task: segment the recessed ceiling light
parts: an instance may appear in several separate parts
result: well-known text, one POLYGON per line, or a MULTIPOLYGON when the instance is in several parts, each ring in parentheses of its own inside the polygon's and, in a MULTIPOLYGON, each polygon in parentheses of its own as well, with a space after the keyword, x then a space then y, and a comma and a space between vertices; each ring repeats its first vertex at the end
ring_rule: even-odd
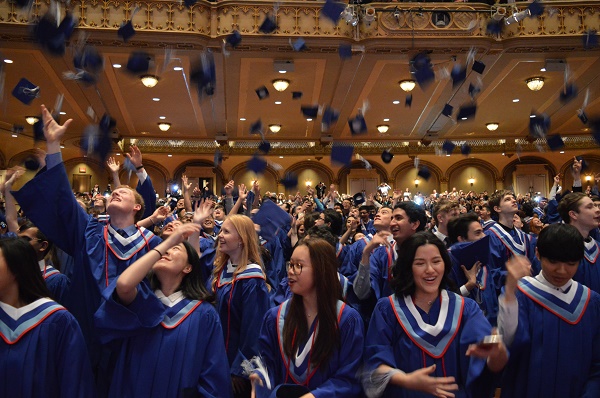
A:
POLYGON ((17 138, 19 136, 16 134, 12 134, 13 139, 14 138, 17 138))
POLYGON ((283 156, 279 156, 280 159, 283 159, 285 157, 283 156))
POLYGON ((393 104, 400 104, 400 101, 399 100, 395 100, 394 99, 393 104))
POLYGON ((465 117, 462 117, 461 120, 466 120, 469 118, 465 117))
POLYGON ((276 106, 277 105, 279 105, 283 102, 279 101, 275 101, 276 106))
POLYGON ((151 99, 156 102, 160 101, 160 98, 154 97, 156 98, 151 99))
POLYGON ((113 67, 118 69, 119 68, 123 67, 122 66, 121 64, 116 63, 112 65, 114 66, 113 67))
POLYGON ((175 71, 179 71, 183 70, 183 67, 177 66, 172 69, 175 71))
POLYGON ((120 153, 116 153, 116 156, 120 156, 121 154, 120 153))
POLYGON ((60 145, 60 148, 63 149, 66 147, 64 145, 60 145))
POLYGON ((280 70, 278 71, 280 74, 284 74, 288 72, 285 70, 280 70))
POLYGON ((246 118, 241 118, 238 120, 242 121, 246 121, 246 118))
POLYGON ((517 99, 513 99, 512 102, 515 103, 519 102, 521 100, 517 99))
POLYGON ((546 68, 544 67, 543 67, 539 70, 542 72, 546 72, 546 68))
POLYGON ((60 115, 66 115, 66 112, 61 111, 60 113, 59 111, 60 115))
POLYGON ((447 158, 448 157, 452 156, 450 154, 446 154, 447 158))
POLYGON ((306 120, 310 122, 310 121, 314 120, 311 118, 307 118, 306 120))
POLYGON ((171 157, 172 157, 172 154, 169 154, 166 156, 171 157))
POLYGON ((565 151, 561 151, 558 153, 563 154, 565 153, 565 151))
POLYGON ((388 118, 384 118, 383 121, 385 122, 389 122, 390 119, 388 118))
POLYGON ((167 118, 164 116, 159 116, 160 121, 161 120, 165 120, 167 118))
POLYGON ((531 114, 530 117, 530 118, 534 118, 537 116, 535 114, 531 114))
POLYGON ((4 62, 8 64, 12 64, 13 62, 13 60, 9 59, 4 59, 4 62))

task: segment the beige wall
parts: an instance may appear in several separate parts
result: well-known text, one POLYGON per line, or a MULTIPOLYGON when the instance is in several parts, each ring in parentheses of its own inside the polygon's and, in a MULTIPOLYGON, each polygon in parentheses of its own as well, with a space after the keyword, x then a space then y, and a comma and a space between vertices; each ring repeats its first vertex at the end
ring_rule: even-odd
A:
POLYGON ((453 171, 448 181, 448 189, 450 192, 455 186, 457 190, 463 189, 465 191, 484 192, 482 191, 494 192, 495 188, 495 181, 492 174, 488 170, 475 166, 465 166, 453 171), (468 182, 469 178, 474 178, 475 182, 472 188, 468 182))

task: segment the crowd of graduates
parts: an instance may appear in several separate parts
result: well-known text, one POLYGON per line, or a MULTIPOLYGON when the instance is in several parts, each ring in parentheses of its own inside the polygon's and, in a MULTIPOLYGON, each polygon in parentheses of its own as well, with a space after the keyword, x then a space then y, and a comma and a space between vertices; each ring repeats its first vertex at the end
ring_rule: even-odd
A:
POLYGON ((118 182, 119 162, 108 160, 114 186, 102 194, 96 186, 91 199, 74 196, 61 158, 60 141, 70 122, 60 125, 42 107, 46 152, 37 175, 15 192, 11 188, 23 172, 9 169, 1 186, 6 204, 6 230, 0 244, 0 396, 23 397, 419 397, 491 397, 498 392, 507 397, 600 397, 600 273, 598 269, 600 205, 596 186, 585 193, 581 183, 582 160, 574 159, 572 171, 575 182, 570 192, 560 186, 560 175, 547 197, 516 196, 509 190, 478 194, 454 190, 425 196, 380 185, 378 192, 343 195, 321 183, 292 198, 261 191, 258 180, 249 188, 230 180, 220 198, 196 188, 184 175, 180 199, 158 203, 140 151, 134 145, 127 156, 140 181, 135 189, 118 182))

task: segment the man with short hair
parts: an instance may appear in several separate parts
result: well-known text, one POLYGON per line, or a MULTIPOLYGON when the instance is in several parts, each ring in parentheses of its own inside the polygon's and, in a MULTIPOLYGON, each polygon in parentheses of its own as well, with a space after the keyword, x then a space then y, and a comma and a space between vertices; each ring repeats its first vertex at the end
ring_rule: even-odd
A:
POLYGON ((370 219, 370 206, 366 205, 362 205, 359 209, 359 214, 360 228, 363 234, 368 235, 372 235, 376 233, 375 229, 373 225, 373 220, 370 219))
POLYGON ((479 215, 481 224, 485 232, 486 231, 496 222, 491 218, 491 209, 489 205, 490 204, 482 204, 480 207, 479 215))
POLYGON ((459 215, 459 207, 458 202, 446 200, 440 200, 434 208, 432 216, 436 225, 432 231, 445 245, 447 247, 451 246, 448 237, 448 223, 459 215))

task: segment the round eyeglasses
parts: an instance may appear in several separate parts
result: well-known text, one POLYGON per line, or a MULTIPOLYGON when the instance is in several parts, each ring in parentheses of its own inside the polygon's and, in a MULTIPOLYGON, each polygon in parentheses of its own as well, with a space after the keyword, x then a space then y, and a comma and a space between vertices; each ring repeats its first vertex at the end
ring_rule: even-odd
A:
POLYGON ((286 264, 286 268, 289 272, 291 269, 291 271, 294 275, 298 276, 302 273, 303 265, 300 263, 294 263, 290 261, 289 260, 286 264))

